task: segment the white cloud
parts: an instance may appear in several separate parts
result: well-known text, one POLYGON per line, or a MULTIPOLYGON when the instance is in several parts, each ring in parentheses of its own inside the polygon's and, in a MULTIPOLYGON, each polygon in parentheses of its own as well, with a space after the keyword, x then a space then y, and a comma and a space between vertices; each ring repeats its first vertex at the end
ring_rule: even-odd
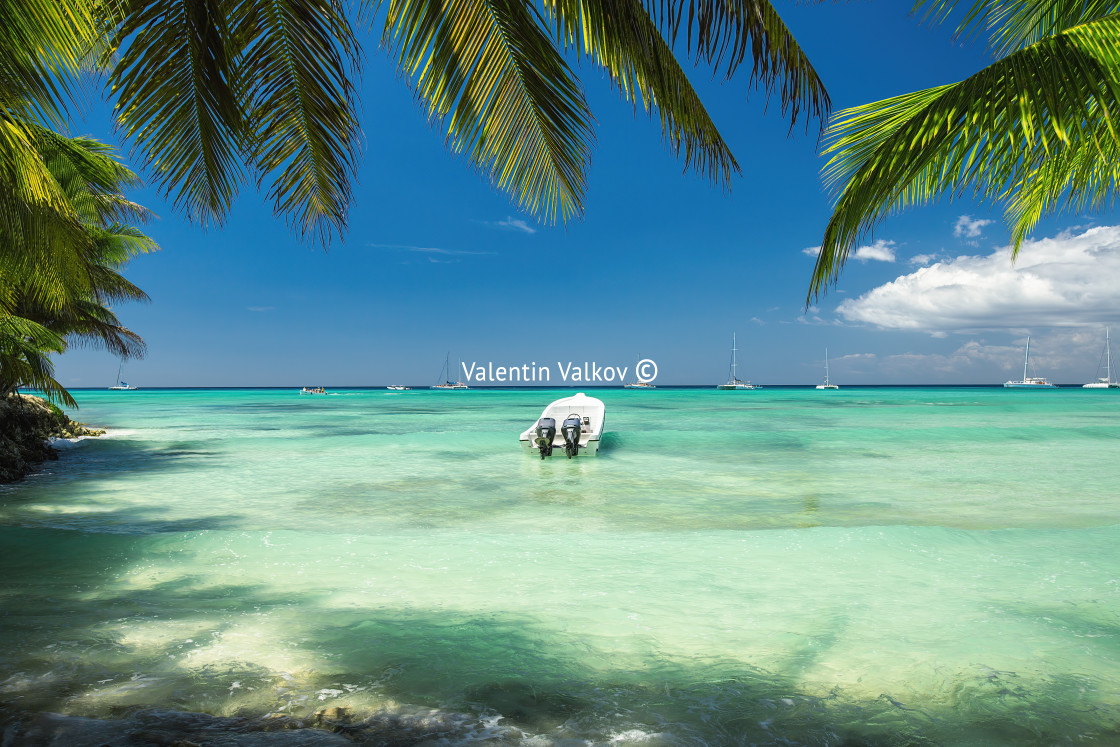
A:
POLYGON ((895 262, 894 241, 884 240, 880 239, 871 245, 860 247, 850 254, 850 258, 864 262, 873 260, 878 261, 891 262, 895 262))
POLYGON ((922 267, 927 266, 937 261, 949 258, 936 254, 919 254, 921 255, 916 255, 908 260, 909 264, 922 267))
MULTIPOLYGON (((849 258, 865 262, 872 260, 891 262, 895 261, 894 242, 880 239, 873 244, 859 247, 849 254, 849 258)), ((819 256, 821 249, 820 245, 803 249, 801 253, 813 257, 819 256)))
POLYGON ((521 231, 528 234, 536 234, 536 229, 530 226, 523 220, 514 218, 508 215, 505 221, 498 221, 493 224, 499 227, 504 228, 521 231))
POLYGON ((967 215, 962 215, 958 219, 954 227, 953 236, 960 238, 979 238, 984 227, 993 223, 991 219, 972 219, 967 215))
POLYGON ((476 251, 447 249, 436 247, 423 247, 407 245, 385 244, 380 244, 374 243, 369 245, 376 248, 390 249, 424 254, 451 255, 495 255, 497 252, 489 251, 476 251))
POLYGON ((1114 281, 1120 274, 1120 226, 1092 228, 1078 235, 1062 234, 1057 237, 1025 242, 1015 266, 1006 247, 986 256, 962 256, 922 268, 861 295, 841 302, 836 311, 845 319, 891 329, 920 330, 935 333, 989 329, 1020 329, 1102 323, 1116 317, 1120 305, 1120 285, 1114 281))

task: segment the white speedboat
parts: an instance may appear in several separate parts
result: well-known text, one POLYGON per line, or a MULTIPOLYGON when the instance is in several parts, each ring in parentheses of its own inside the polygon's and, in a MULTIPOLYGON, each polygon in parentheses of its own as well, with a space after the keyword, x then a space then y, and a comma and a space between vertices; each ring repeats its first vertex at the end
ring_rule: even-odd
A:
POLYGON ((1050 383, 1046 378, 1040 377, 1028 377, 1029 346, 1030 340, 1028 335, 1025 351, 1023 377, 1020 381, 1007 381, 1002 385, 1006 388, 1022 388, 1031 389, 1058 388, 1057 385, 1050 383))
POLYGON ((837 390, 839 389, 838 385, 831 383, 829 377, 828 352, 826 347, 825 356, 825 378, 823 383, 815 386, 816 390, 837 390))
POLYGON ((304 387, 299 391, 300 395, 328 394, 327 393, 324 387, 304 387))
POLYGON ((729 378, 727 382, 716 386, 717 390, 750 390, 759 389, 762 387, 751 384, 749 381, 742 381, 737 378, 737 365, 736 354, 737 350, 735 333, 733 333, 733 340, 731 352, 731 360, 729 372, 729 378))
MULTIPOLYGON (((1106 326, 1106 344, 1103 356, 1105 367, 1105 376, 1097 378, 1097 381, 1085 384, 1082 388, 1101 389, 1120 388, 1120 383, 1114 382, 1111 378, 1111 363, 1109 334, 1109 330, 1106 326)), ((1098 365, 1098 374, 1101 371, 1098 365)))
POLYGON ((410 390, 410 387, 405 386, 401 385, 388 385, 385 389, 396 391, 401 391, 410 390))
POLYGON ((605 429, 605 407, 602 401, 581 392, 569 397, 558 399, 547 406, 536 422, 520 435, 520 442, 523 450, 530 454, 539 455, 543 459, 553 455, 553 450, 558 449, 569 458, 579 455, 597 455, 601 437, 605 429))

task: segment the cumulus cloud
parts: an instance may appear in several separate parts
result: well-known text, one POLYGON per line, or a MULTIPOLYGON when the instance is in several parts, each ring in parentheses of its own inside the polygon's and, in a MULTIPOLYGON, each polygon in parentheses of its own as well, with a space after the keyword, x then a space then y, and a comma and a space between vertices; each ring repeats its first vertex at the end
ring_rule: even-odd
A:
MULTIPOLYGON (((849 254, 849 258, 865 262, 872 260, 890 262, 895 262, 894 241, 880 239, 873 244, 859 247, 849 254)), ((820 245, 803 249, 802 253, 812 257, 819 256, 821 249, 820 245)))
POLYGON ((909 264, 923 267, 948 258, 937 254, 920 254, 912 257, 908 260, 909 264))
POLYGON ((1034 326, 1052 327, 1101 323, 1115 317, 1120 305, 1120 286, 1114 279, 1120 276, 1120 226, 1094 227, 1076 235, 1062 234, 1057 237, 1025 242, 1016 264, 1012 264, 1008 247, 986 256, 962 256, 918 269, 855 298, 842 301, 836 310, 845 320, 890 329, 920 330, 932 333, 958 332, 991 329, 1024 329, 1034 326))
POLYGON ((878 261, 891 262, 895 262, 894 241, 884 240, 881 239, 868 246, 861 246, 849 255, 851 259, 855 259, 864 262, 873 260, 878 261))
POLYGON ((960 238, 978 238, 981 234, 984 227, 993 223, 990 219, 973 219, 967 215, 962 215, 958 219, 954 227, 953 236, 960 238))

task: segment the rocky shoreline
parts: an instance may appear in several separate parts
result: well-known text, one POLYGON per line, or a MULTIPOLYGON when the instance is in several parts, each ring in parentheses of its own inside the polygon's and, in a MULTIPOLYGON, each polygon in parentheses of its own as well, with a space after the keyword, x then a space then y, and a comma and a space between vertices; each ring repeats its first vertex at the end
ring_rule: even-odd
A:
POLYGON ((103 435, 105 430, 92 429, 72 420, 59 408, 39 397, 19 394, 0 399, 0 483, 9 483, 22 479, 39 464, 46 460, 57 460, 59 452, 50 445, 52 439, 103 435))
MULTIPOLYGON (((485 724, 470 716, 419 709, 409 709, 403 712, 380 712, 360 718, 343 706, 320 709, 305 719, 279 715, 227 717, 157 708, 137 708, 116 718, 91 718, 45 712, 0 722, 0 744, 6 747, 351 747, 362 745, 382 747, 411 747, 479 741, 489 744, 506 743, 485 724)), ((509 734, 515 743, 520 743, 521 732, 513 728, 509 734)))

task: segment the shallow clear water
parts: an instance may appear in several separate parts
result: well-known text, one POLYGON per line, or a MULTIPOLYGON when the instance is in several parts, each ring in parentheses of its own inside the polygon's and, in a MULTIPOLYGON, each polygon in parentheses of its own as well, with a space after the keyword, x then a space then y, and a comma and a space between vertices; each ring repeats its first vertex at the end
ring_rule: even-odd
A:
POLYGON ((0 703, 8 712, 47 710, 102 717, 153 704, 221 715, 280 713, 304 716, 326 707, 347 707, 357 720, 377 714, 423 715, 417 734, 444 744, 491 739, 512 744, 991 744, 1120 742, 1120 392, 975 389, 715 390, 596 391, 607 407, 607 436, 598 457, 541 461, 520 453, 516 438, 562 390, 435 392, 348 391, 321 397, 280 390, 80 392, 78 419, 112 429, 110 437, 82 441, 30 479, 0 490, 0 703))

